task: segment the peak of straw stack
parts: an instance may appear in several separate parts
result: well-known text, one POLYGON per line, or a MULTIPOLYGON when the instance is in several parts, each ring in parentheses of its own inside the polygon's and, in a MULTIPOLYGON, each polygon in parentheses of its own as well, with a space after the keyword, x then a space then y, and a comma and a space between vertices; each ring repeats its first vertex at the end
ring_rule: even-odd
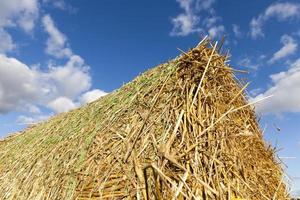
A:
POLYGON ((237 199, 252 200, 288 199, 286 188, 282 178, 283 174, 280 164, 275 158, 274 150, 265 144, 252 107, 247 102, 244 91, 246 87, 235 78, 235 73, 241 73, 226 64, 228 56, 220 54, 220 46, 205 38, 196 47, 174 59, 147 71, 126 85, 95 102, 73 111, 59 115, 0 142, 0 199, 16 199, 20 200, 35 199, 191 199, 221 199, 228 200, 237 199))

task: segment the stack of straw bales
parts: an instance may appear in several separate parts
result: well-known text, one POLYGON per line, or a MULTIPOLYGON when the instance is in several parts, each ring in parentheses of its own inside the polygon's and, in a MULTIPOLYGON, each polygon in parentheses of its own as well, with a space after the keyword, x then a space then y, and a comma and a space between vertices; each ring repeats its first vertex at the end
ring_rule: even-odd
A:
POLYGON ((222 199, 226 200, 241 199, 253 200, 288 199, 280 165, 274 157, 274 150, 265 144, 252 107, 245 98, 245 87, 235 78, 234 73, 241 72, 231 68, 227 63, 228 56, 220 54, 218 45, 204 39, 198 46, 170 61, 146 72, 121 88, 91 104, 70 112, 59 115, 26 130, 20 134, 6 139, 0 142, 0 199, 18 199, 22 200, 33 199, 150 199, 222 199))

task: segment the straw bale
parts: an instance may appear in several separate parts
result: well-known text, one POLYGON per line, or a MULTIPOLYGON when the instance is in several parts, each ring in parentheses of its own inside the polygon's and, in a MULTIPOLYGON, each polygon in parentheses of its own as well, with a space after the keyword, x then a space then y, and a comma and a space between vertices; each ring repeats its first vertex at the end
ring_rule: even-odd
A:
POLYGON ((246 86, 236 79, 235 74, 243 71, 233 69, 228 64, 228 56, 221 53, 220 46, 205 38, 196 47, 172 60, 147 71, 119 89, 92 103, 67 113, 61 114, 26 130, 20 134, 6 139, 0 142, 0 199, 76 199, 80 200, 89 199, 214 199, 226 200, 241 199, 247 200, 269 199, 288 199, 282 171, 279 161, 275 159, 274 149, 266 145, 252 105, 248 103, 245 94, 246 86))

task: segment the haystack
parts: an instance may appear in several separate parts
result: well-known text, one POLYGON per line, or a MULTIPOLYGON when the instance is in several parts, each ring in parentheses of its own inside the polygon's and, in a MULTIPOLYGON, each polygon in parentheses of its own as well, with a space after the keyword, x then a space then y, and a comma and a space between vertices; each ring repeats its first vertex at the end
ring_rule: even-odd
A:
POLYGON ((194 199, 202 200, 213 199, 231 200, 236 199, 254 200, 287 199, 286 188, 282 178, 283 171, 275 158, 273 149, 265 144, 252 107, 245 98, 245 87, 234 76, 241 71, 232 69, 227 63, 228 57, 220 53, 220 46, 205 39, 193 49, 166 63, 149 70, 126 85, 93 103, 67 113, 61 114, 0 142, 0 199, 16 199, 20 200, 43 199, 55 200, 64 199, 194 199))

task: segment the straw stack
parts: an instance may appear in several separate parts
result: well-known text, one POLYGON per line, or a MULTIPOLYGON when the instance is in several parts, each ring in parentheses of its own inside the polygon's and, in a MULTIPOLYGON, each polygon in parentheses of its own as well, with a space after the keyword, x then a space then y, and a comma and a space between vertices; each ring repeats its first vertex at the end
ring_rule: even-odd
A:
POLYGON ((28 129, 21 133, 0 142, 0 199, 79 199, 197 199, 252 200, 288 199, 280 165, 275 158, 273 149, 265 144, 252 107, 245 98, 245 87, 233 75, 240 72, 231 68, 227 63, 228 56, 220 54, 218 45, 204 39, 198 46, 170 61, 146 72, 121 88, 91 104, 70 112, 62 114, 28 129))

